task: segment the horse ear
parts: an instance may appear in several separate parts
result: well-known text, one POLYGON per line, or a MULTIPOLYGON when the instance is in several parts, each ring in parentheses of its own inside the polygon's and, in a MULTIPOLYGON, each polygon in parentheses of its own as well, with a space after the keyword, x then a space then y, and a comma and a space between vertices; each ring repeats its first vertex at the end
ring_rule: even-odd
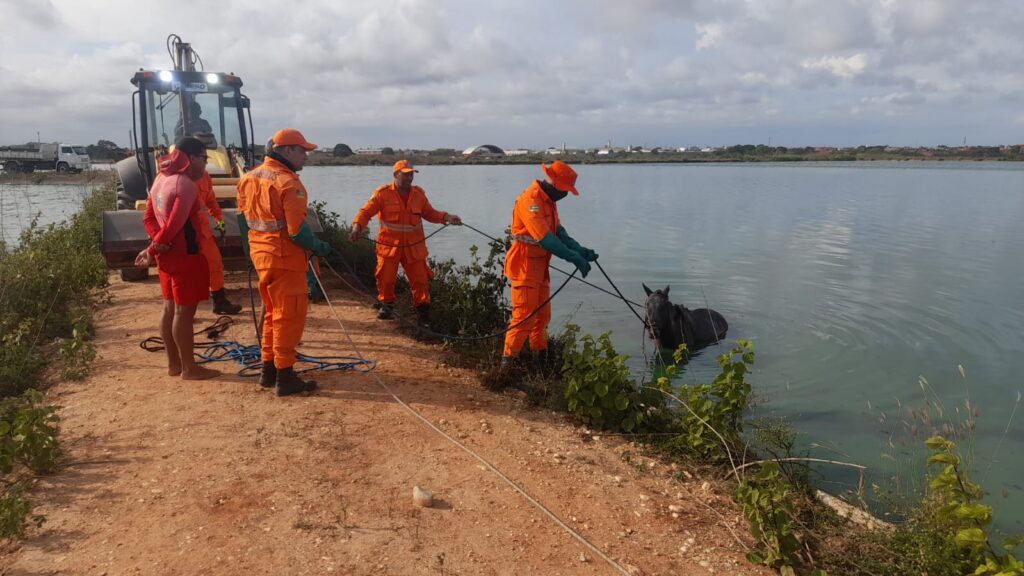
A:
POLYGON ((648 297, 652 294, 652 291, 645 285, 647 284, 642 283, 642 286, 645 292, 648 297))
POLYGON ((666 285, 665 289, 664 290, 664 294, 667 296, 669 292, 669 285, 666 285))

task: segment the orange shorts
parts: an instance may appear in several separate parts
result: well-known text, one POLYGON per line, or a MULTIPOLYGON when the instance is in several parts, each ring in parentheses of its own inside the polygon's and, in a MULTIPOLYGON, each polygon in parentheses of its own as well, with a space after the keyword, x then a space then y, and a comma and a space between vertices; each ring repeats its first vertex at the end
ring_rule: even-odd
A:
POLYGON ((164 300, 172 300, 176 305, 189 306, 196 305, 201 301, 208 299, 209 273, 205 257, 201 254, 193 255, 162 255, 158 257, 158 267, 162 293, 164 300))

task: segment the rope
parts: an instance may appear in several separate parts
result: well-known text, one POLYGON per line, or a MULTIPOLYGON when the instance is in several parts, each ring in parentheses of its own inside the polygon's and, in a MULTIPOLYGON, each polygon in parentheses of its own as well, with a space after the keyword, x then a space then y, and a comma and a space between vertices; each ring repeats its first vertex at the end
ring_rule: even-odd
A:
MULTIPOLYGON (((433 337, 447 341, 466 342, 473 342, 502 337, 509 331, 525 323, 543 309, 569 282, 574 277, 575 271, 542 303, 528 315, 518 322, 501 331, 485 335, 472 337, 451 335, 439 333, 419 325, 397 313, 393 312, 397 319, 404 324, 415 327, 422 332, 433 337)), ((376 301, 372 296, 355 288, 345 280, 343 276, 339 273, 325 259, 324 263, 328 269, 355 291, 360 294, 376 301)))
POLYGON ((424 238, 415 242, 407 244, 390 244, 379 241, 368 236, 362 236, 360 237, 375 244, 391 248, 406 248, 415 246, 421 243, 425 243, 427 239, 428 239, 447 228, 449 224, 443 224, 442 226, 424 237, 424 238))
MULTIPOLYGON (((261 348, 259 344, 251 345, 244 345, 236 341, 215 340, 235 324, 235 319, 230 316, 221 315, 211 324, 194 332, 192 336, 206 335, 210 341, 193 341, 193 354, 197 359, 198 364, 223 361, 236 361, 242 366, 237 372, 238 376, 247 377, 258 376, 262 369, 261 348)), ((357 358, 345 356, 324 356, 320 357, 297 353, 296 366, 301 364, 310 366, 295 370, 296 374, 314 371, 330 372, 346 370, 361 371, 360 367, 369 365, 371 371, 374 363, 361 357, 357 358)), ((160 352, 166 349, 162 338, 154 335, 140 342, 140 348, 149 352, 160 352)), ((250 267, 250 300, 252 303, 251 271, 250 267)), ((257 324, 257 341, 260 341, 260 330, 257 324)), ((255 308, 253 303, 253 318, 256 323, 255 308)))
MULTIPOLYGON (((633 301, 621 294, 616 294, 606 288, 602 288, 596 284, 593 284, 577 276, 577 282, 581 282, 600 292, 604 292, 605 294, 626 300, 627 303, 642 307, 642 304, 633 301)), ((502 240, 472 227, 464 221, 462 225, 472 231, 484 237, 497 242, 501 242, 502 240)), ((570 274, 550 263, 549 268, 554 271, 568 276, 570 274)))
MULTIPOLYGON (((404 401, 392 390, 388 387, 378 373, 367 370, 381 388, 409 413, 429 428, 477 460, 543 513, 556 524, 610 565, 624 575, 629 576, 630 572, 606 554, 582 535, 564 522, 542 503, 532 496, 485 458, 442 430, 404 401)), ((361 360, 363 356, 342 322, 340 317, 335 309, 319 276, 314 272, 314 276, 321 290, 330 309, 350 344, 361 360)), ((340 277, 340 275, 327 263, 329 269, 340 277)))
MULTIPOLYGON (((193 348, 201 348, 220 343, 215 339, 229 328, 234 325, 235 321, 231 316, 221 315, 210 325, 193 332, 193 337, 202 334, 206 336, 211 340, 203 342, 193 342, 193 348)), ((140 348, 149 352, 157 352, 165 350, 164 342, 161 336, 153 336, 142 340, 139 344, 140 348)))

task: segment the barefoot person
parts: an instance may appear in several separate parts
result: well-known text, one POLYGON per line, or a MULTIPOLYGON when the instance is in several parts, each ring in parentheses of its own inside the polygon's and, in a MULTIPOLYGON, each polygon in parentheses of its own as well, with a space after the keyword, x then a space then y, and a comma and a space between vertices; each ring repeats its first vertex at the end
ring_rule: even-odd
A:
POLYGON ((219 376, 220 372, 197 365, 193 355, 193 322, 198 303, 207 299, 209 276, 206 260, 200 250, 197 233, 201 226, 208 226, 205 217, 201 212, 196 181, 205 174, 206 149, 198 139, 186 137, 177 141, 173 153, 161 159, 160 171, 151 188, 144 217, 144 224, 151 239, 151 245, 137 256, 135 265, 148 266, 155 260, 158 268, 164 303, 160 326, 168 361, 168 374, 187 380, 201 380, 219 376))

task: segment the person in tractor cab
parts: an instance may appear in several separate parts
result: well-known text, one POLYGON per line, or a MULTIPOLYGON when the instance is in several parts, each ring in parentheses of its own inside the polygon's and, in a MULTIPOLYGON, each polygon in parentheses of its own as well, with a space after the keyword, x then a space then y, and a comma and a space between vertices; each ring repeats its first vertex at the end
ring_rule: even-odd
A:
POLYGON ((414 173, 419 172, 406 160, 400 160, 393 165, 393 181, 377 188, 369 199, 357 214, 352 224, 350 240, 356 242, 374 215, 379 217, 380 228, 376 242, 377 265, 375 273, 380 307, 378 314, 378 319, 392 319, 398 268, 401 263, 409 281, 420 325, 429 329, 429 280, 432 274, 427 265, 428 254, 421 220, 448 225, 461 225, 462 221, 459 216, 434 209, 426 198, 424 190, 418 186, 413 186, 414 173))
POLYGON ((192 99, 189 103, 189 125, 190 129, 188 134, 184 134, 184 129, 183 118, 179 119, 176 126, 175 131, 176 139, 185 135, 192 136, 199 134, 213 134, 213 129, 209 122, 202 116, 202 109, 198 102, 192 99))

